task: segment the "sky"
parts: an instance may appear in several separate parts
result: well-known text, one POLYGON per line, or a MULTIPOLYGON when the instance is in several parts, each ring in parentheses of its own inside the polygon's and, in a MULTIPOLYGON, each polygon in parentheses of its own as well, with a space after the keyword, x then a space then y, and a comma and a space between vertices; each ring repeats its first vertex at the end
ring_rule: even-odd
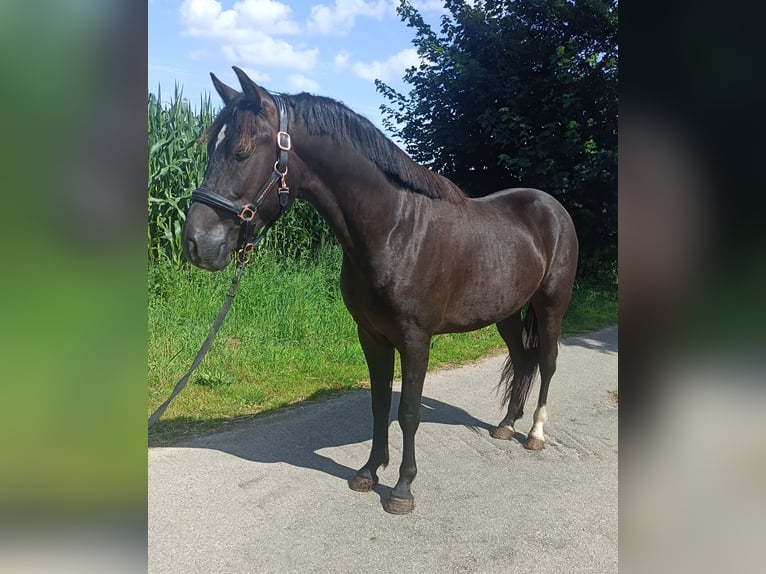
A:
MULTIPOLYGON (((172 95, 176 82, 182 86, 184 95, 195 107, 202 94, 209 93, 216 107, 222 104, 212 86, 209 73, 213 72, 223 82, 239 90, 239 85, 231 66, 238 66, 260 85, 271 91, 288 93, 309 92, 341 101, 382 128, 382 117, 378 107, 386 101, 375 89, 374 80, 378 78, 404 94, 410 89, 401 81, 406 69, 420 62, 412 42, 416 32, 404 23, 396 13, 397 0, 283 0, 148 0, 148 91, 156 94, 160 85, 164 102, 172 95)), ((416 0, 411 2, 428 22, 438 31, 440 15, 445 14, 441 0, 416 0)))

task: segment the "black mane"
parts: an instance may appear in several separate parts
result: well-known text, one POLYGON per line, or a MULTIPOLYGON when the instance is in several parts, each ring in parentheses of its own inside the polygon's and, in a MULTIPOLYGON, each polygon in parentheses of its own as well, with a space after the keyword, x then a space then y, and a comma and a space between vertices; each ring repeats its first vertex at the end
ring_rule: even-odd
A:
POLYGON ((466 202, 466 196, 457 186, 447 179, 414 162, 367 119, 351 110, 341 103, 329 98, 303 93, 286 97, 287 101, 293 106, 296 120, 302 122, 312 135, 329 135, 340 144, 351 144, 376 165, 386 176, 391 183, 431 198, 448 200, 458 203, 466 202))

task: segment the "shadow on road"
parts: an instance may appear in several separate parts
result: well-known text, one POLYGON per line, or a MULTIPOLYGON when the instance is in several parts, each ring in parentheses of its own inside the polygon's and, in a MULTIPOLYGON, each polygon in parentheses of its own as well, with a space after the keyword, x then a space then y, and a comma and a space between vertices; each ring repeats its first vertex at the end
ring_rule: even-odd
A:
MULTIPOLYGON (((178 447, 215 449, 251 461, 263 463, 284 463, 321 472, 348 482, 353 476, 357 469, 345 466, 319 453, 324 449, 372 441, 372 420, 369 390, 350 392, 330 400, 311 404, 294 406, 272 414, 245 417, 228 426, 225 430, 206 435, 175 441, 172 446, 178 447)), ((494 427, 459 408, 428 397, 422 397, 421 425, 436 424, 464 426, 476 432, 488 432, 494 427)), ((392 400, 392 419, 396 418, 400 393, 394 390, 392 400)), ((356 464, 357 468, 365 464, 369 451, 369 445, 365 445, 356 464)), ((382 485, 377 490, 380 497, 387 497, 391 489, 382 485)), ((178 424, 183 421, 167 421, 178 424)))
POLYGON ((618 353, 618 329, 616 325, 597 332, 578 336, 570 336, 561 340, 561 344, 565 346, 578 346, 601 352, 618 353))

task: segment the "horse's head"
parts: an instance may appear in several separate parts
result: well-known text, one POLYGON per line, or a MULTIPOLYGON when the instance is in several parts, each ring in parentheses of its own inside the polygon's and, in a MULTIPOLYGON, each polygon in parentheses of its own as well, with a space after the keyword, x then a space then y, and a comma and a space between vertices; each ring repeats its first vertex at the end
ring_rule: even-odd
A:
POLYGON ((202 185, 192 195, 192 202, 182 230, 183 250, 188 260, 196 266, 212 270, 220 270, 228 265, 232 251, 252 240, 253 234, 277 219, 292 200, 284 188, 290 142, 286 130, 286 112, 279 98, 271 95, 253 82, 241 69, 234 67, 242 88, 241 93, 223 83, 211 74, 214 86, 225 105, 208 131, 208 163, 202 185))

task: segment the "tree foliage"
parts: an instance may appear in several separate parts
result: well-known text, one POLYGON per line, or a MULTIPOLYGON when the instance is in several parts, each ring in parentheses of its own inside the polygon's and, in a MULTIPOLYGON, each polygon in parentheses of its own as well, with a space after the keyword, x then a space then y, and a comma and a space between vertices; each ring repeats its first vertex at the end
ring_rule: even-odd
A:
POLYGON ((383 105, 386 127, 403 141, 411 157, 452 179, 472 196, 481 196, 505 187, 538 187, 556 196, 572 214, 581 242, 581 259, 590 262, 606 253, 613 257, 616 245, 617 47, 617 1, 608 0, 479 0, 469 3, 463 0, 445 0, 446 15, 441 18, 441 30, 435 32, 409 2, 402 0, 397 10, 403 21, 416 32, 413 42, 421 58, 421 65, 408 69, 403 80, 412 87, 406 95, 377 80, 377 89, 389 102, 383 105))

